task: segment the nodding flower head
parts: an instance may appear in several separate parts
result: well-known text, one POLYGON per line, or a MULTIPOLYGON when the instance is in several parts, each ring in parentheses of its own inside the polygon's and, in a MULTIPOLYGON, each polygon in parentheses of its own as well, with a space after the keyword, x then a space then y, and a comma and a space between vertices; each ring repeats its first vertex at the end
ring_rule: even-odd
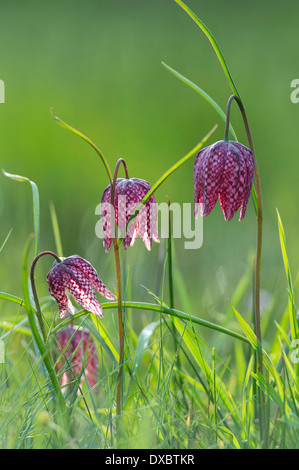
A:
POLYGON ((203 217, 208 215, 213 209, 218 199, 224 215, 225 220, 230 221, 240 206, 240 221, 244 218, 252 186, 254 173, 254 159, 251 150, 237 142, 223 140, 201 150, 196 156, 194 168, 194 184, 195 200, 194 215, 197 216, 199 207, 200 212, 203 217))
POLYGON ((74 381, 75 377, 79 380, 80 386, 85 377, 90 388, 96 385, 98 370, 98 357, 95 344, 88 330, 79 328, 67 327, 62 332, 57 335, 57 350, 59 355, 59 359, 57 363, 57 370, 58 374, 61 373, 60 382, 62 386, 74 381))
POLYGON ((74 314, 74 308, 65 291, 67 290, 72 297, 85 309, 102 318, 103 314, 102 308, 93 290, 95 290, 107 299, 116 299, 115 295, 109 291, 99 277, 96 271, 89 262, 77 255, 75 255, 65 258, 61 258, 61 263, 54 262, 54 265, 47 275, 47 279, 51 296, 53 296, 57 303, 59 308, 59 317, 63 318, 68 310, 70 314, 74 314))
POLYGON ((101 218, 104 235, 104 247, 106 252, 109 251, 115 230, 114 220, 119 230, 123 236, 123 245, 126 250, 130 245, 133 246, 138 236, 143 240, 147 249, 150 250, 152 246, 152 240, 159 243, 159 238, 157 228, 157 208, 154 195, 151 196, 141 209, 136 217, 129 224, 126 231, 125 230, 130 218, 135 212, 138 206, 142 200, 150 190, 151 188, 148 182, 144 180, 135 178, 116 178, 114 197, 114 209, 111 203, 111 184, 104 190, 101 203, 101 218))

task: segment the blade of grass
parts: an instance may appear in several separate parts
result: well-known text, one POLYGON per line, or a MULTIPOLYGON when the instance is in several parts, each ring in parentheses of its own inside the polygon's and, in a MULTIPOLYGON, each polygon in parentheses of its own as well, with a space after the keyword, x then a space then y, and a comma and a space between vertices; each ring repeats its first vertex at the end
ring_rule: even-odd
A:
POLYGON ((0 248, 0 254, 1 252, 2 251, 10 236, 12 232, 13 228, 12 227, 5 239, 0 248))
MULTIPOLYGON (((174 75, 202 96, 215 110, 223 121, 225 124, 226 122, 226 114, 214 100, 205 91, 195 84, 190 80, 184 76, 168 65, 162 61, 162 65, 174 75)), ((237 141, 237 137, 235 132, 230 122, 229 126, 230 134, 233 140, 237 141)))
POLYGON ((153 322, 147 325, 141 332, 139 336, 137 344, 134 355, 133 366, 133 371, 131 376, 127 394, 128 399, 132 393, 141 382, 139 378, 139 373, 143 358, 147 348, 149 347, 150 340, 155 330, 160 324, 159 320, 158 322, 153 322))
POLYGON ((280 215, 276 208, 277 213, 279 232, 280 242, 283 259, 286 274, 288 282, 289 306, 289 318, 292 337, 293 340, 298 338, 298 325, 296 315, 296 310, 294 302, 294 293, 292 280, 289 263, 287 254, 285 233, 280 215))
MULTIPOLYGON (((191 334, 187 329, 185 330, 183 325, 178 318, 174 318, 175 325, 181 336, 184 331, 184 342, 188 348, 194 359, 200 368, 204 373, 208 382, 210 385, 210 389, 213 388, 213 383, 214 383, 219 397, 222 401, 230 415, 237 425, 238 427, 240 424, 240 417, 237 411, 237 408, 234 402, 232 397, 221 378, 219 377, 214 382, 213 372, 209 366, 206 360, 203 358, 198 342, 201 339, 195 333, 191 334)), ((211 395, 212 400, 215 398, 211 395)))
POLYGON ((6 321, 2 321, 0 322, 0 326, 3 330, 7 330, 7 333, 4 333, 1 337, 2 341, 5 337, 10 335, 12 333, 11 332, 23 334, 27 336, 32 336, 31 330, 30 330, 22 325, 27 322, 27 318, 26 318, 18 323, 11 323, 6 321))
POLYGON ((9 301, 17 304, 23 306, 25 306, 25 304, 24 300, 18 297, 7 293, 1 292, 0 293, 0 299, 9 301))
POLYGON ((55 207, 53 203, 54 202, 50 202, 50 212, 53 230, 54 237, 55 241, 57 255, 60 257, 63 257, 63 252, 59 227, 56 211, 55 207))
POLYGON ((59 118, 54 114, 53 108, 51 108, 51 112, 53 116, 56 121, 61 127, 70 131, 85 141, 96 151, 103 163, 107 173, 110 183, 112 183, 112 174, 108 163, 102 152, 100 150, 90 139, 81 132, 68 124, 59 118))
MULTIPOLYGON (((223 333, 248 343, 248 339, 241 335, 233 331, 210 322, 206 320, 200 318, 175 309, 170 309, 170 308, 158 305, 140 302, 135 302, 131 301, 124 304, 130 308, 134 308, 158 312, 173 316, 191 322, 223 333)), ((107 307, 114 308, 117 306, 115 302, 112 302, 108 304, 102 304, 103 309, 107 305, 107 307)))
POLYGON ((269 373, 276 382, 280 396, 283 397, 283 385, 280 374, 276 370, 270 358, 266 352, 262 347, 257 337, 251 328, 232 304, 232 308, 239 323, 245 334, 249 340, 253 348, 258 354, 262 359, 265 366, 269 373))
POLYGON ((211 32, 207 27, 195 14, 195 13, 180 0, 174 0, 192 19, 201 29, 204 33, 210 42, 216 54, 225 74, 234 94, 241 99, 228 67, 224 57, 218 44, 216 40, 211 32))
MULTIPOLYGON (((194 323, 226 334, 249 344, 250 340, 246 337, 238 333, 203 319, 199 318, 178 310, 154 304, 132 301, 123 301, 123 307, 135 309, 139 309, 163 313, 177 317, 187 321, 190 321, 194 323)), ((53 333, 62 328, 68 323, 88 313, 84 310, 80 311, 73 316, 67 318, 62 321, 53 329, 53 333)), ((101 322, 97 322, 96 325, 103 337, 106 337, 109 345, 114 354, 115 358, 119 355, 118 354, 111 342, 106 331, 101 322)), ((24 304, 24 300, 12 295, 0 292, 0 299, 7 300, 22 305, 24 304)), ((110 302, 108 303, 102 303, 102 309, 117 308, 117 302, 110 302)))
POLYGON ((18 175, 11 174, 2 169, 3 174, 7 177, 14 180, 23 182, 27 182, 31 185, 33 201, 33 207, 34 229, 35 238, 34 251, 34 257, 38 254, 38 247, 40 231, 40 210, 39 193, 37 185, 32 181, 29 178, 18 175))

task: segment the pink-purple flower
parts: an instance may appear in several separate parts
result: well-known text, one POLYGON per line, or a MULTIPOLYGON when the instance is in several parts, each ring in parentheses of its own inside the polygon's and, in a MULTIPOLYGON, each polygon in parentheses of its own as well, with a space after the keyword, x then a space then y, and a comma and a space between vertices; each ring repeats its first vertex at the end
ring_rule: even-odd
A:
POLYGON ((59 317, 63 318, 68 310, 69 314, 74 314, 74 308, 66 293, 66 290, 84 309, 89 311, 102 318, 103 316, 103 310, 94 292, 94 290, 107 299, 116 299, 115 295, 111 292, 108 289, 99 277, 93 266, 86 260, 77 255, 73 255, 66 258, 62 258, 60 264, 56 261, 47 275, 47 279, 51 296, 53 296, 57 303, 59 308, 59 317))
POLYGON ((57 349, 59 354, 59 358, 56 366, 58 375, 60 375, 60 383, 62 387, 74 381, 75 377, 80 380, 80 386, 85 377, 90 388, 96 386, 98 371, 98 357, 95 344, 88 330, 79 328, 67 327, 62 332, 57 335, 57 349))
POLYGON ((199 208, 201 216, 207 216, 213 209, 218 199, 224 215, 225 220, 231 220, 235 213, 240 208, 240 221, 244 218, 248 202, 250 196, 254 173, 254 159, 251 150, 237 142, 223 140, 201 150, 196 157, 194 167, 194 186, 195 200, 194 215, 197 216, 199 208))
POLYGON ((119 230, 120 235, 123 239, 123 245, 125 250, 134 244, 138 236, 143 240, 147 249, 150 250, 152 246, 152 240, 159 242, 157 226, 157 208, 154 195, 151 196, 141 209, 136 217, 127 225, 131 217, 135 212, 140 203, 150 190, 151 188, 148 182, 144 180, 135 178, 118 178, 115 185, 114 202, 114 208, 111 204, 111 184, 103 192, 101 203, 101 218, 104 235, 104 247, 106 252, 109 251, 115 232, 115 223, 119 230))

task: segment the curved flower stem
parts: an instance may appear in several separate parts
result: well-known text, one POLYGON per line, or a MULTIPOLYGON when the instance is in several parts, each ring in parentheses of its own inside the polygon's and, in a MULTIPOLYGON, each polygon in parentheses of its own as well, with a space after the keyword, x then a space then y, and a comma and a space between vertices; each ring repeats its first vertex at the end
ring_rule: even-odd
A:
MULTIPOLYGON (((209 40, 215 52, 225 74, 228 82, 234 94, 230 99, 228 104, 229 110, 232 99, 236 99, 242 115, 249 145, 250 148, 253 154, 255 165, 254 173, 256 186, 256 200, 257 222, 257 239, 256 250, 255 273, 255 291, 254 295, 255 315, 255 323, 256 335, 261 343, 260 309, 260 276, 261 260, 262 238, 262 223, 263 219, 262 212, 262 206, 261 187, 259 174, 253 142, 244 105, 241 98, 231 74, 223 54, 213 34, 196 14, 181 0, 174 0, 191 18, 200 28, 209 40)), ((265 418, 264 399, 262 395, 260 403, 261 416, 260 427, 261 437, 264 444, 265 442, 265 418)), ((259 351, 258 358, 258 370, 262 373, 263 367, 261 355, 259 351)))
POLYGON ((44 251, 40 253, 39 253, 34 259, 31 266, 30 274, 30 278, 32 290, 32 292, 34 299, 36 307, 36 311, 41 331, 43 336, 44 342, 46 342, 46 335, 44 327, 44 324, 41 311, 39 302, 35 283, 34 274, 35 267, 37 262, 42 256, 49 255, 53 256, 58 263, 60 263, 61 259, 54 252, 50 251, 44 251))
POLYGON ((226 113, 226 121, 225 130, 224 139, 227 143, 229 140, 229 136, 230 118, 230 114, 231 104, 234 99, 238 102, 239 98, 235 95, 231 95, 229 99, 228 98, 226 113))
MULTIPOLYGON (((256 252, 255 275, 255 308, 256 334, 261 343, 260 310, 260 275, 261 259, 262 237, 262 206, 261 187, 259 174, 253 142, 244 105, 231 74, 224 56, 213 34, 196 14, 181 0, 174 0, 191 18, 200 28, 209 40, 215 52, 225 74, 233 93, 228 102, 228 113, 229 115, 231 102, 235 99, 240 109, 243 119, 249 145, 254 157, 255 167, 254 172, 256 187, 257 211, 257 243, 256 252)), ((259 363, 258 368, 261 373, 262 371, 262 361, 259 354, 259 363)), ((227 129, 225 134, 227 134, 227 129)))
MULTIPOLYGON (((261 323, 260 314, 260 278, 261 264, 262 242, 263 215, 262 210, 262 199, 260 177, 251 133, 245 108, 243 103, 239 96, 233 95, 229 98, 227 105, 227 118, 225 132, 225 139, 228 138, 229 120, 231 103, 234 99, 237 103, 242 116, 250 149, 252 152, 254 160, 254 172, 256 189, 257 211, 257 231, 256 254, 255 266, 254 289, 254 301, 255 323, 255 330, 261 349, 262 345, 261 323)), ((262 393, 261 400, 261 435, 264 436, 265 428, 264 403, 264 397, 262 393)), ((258 351, 258 355, 257 359, 258 363, 258 372, 263 373, 263 361, 261 351, 258 351)))
MULTIPOLYGON (((117 283, 118 312, 119 336, 119 371, 117 383, 116 396, 117 414, 120 415, 122 410, 122 387, 123 365, 123 349, 124 329, 123 324, 122 301, 122 292, 121 269, 119 251, 119 246, 115 230, 115 226, 114 224, 113 239, 113 245, 115 260, 117 283)), ((117 162, 115 168, 113 179, 111 186, 111 211, 113 207, 114 213, 112 218, 111 216, 111 220, 115 220, 114 200, 117 177, 120 165, 123 164, 125 172, 126 178, 129 178, 127 167, 125 160, 121 158, 117 162)))
MULTIPOLYGON (((62 432, 61 437, 66 438, 66 441, 69 441, 69 437, 73 435, 73 427, 71 423, 69 411, 67 407, 65 399, 63 395, 54 369, 52 364, 52 360, 50 352, 46 347, 38 329, 35 319, 35 312, 31 304, 30 300, 27 275, 27 263, 29 251, 31 243, 31 239, 29 239, 26 246, 23 259, 22 275, 24 294, 24 301, 22 301, 26 309, 33 337, 35 341, 41 357, 41 359, 46 369, 53 388, 50 392, 52 394, 54 391, 54 404, 55 410, 59 412, 58 425, 62 432)), ((55 253, 49 252, 43 252, 34 259, 34 266, 37 260, 44 254, 50 254, 57 256, 55 253)), ((33 275, 34 267, 31 270, 31 275, 33 275)), ((37 300, 37 307, 39 308, 38 298, 37 300)))
MULTIPOLYGON (((253 142, 245 109, 244 105, 239 97, 233 94, 228 100, 227 109, 227 120, 226 124, 225 137, 228 137, 228 132, 230 108, 232 101, 235 100, 238 105, 242 115, 250 149, 252 152, 254 158, 255 168, 254 167, 257 199, 257 246, 255 270, 255 325, 257 338, 261 342, 262 340, 261 335, 260 312, 260 273, 261 259, 262 237, 262 223, 263 219, 262 212, 262 203, 260 179, 253 142)), ((262 372, 262 359, 259 362, 259 372, 262 372)))

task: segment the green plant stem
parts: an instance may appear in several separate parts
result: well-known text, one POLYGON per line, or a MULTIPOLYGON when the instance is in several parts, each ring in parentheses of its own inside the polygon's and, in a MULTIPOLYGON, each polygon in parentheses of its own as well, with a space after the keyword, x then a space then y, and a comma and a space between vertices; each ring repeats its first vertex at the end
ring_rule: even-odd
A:
MULTIPOLYGON (((168 199, 168 224, 169 228, 168 243, 167 250, 168 248, 168 270, 169 292, 169 304, 171 309, 175 308, 174 307, 174 298, 173 275, 173 267, 172 244, 172 219, 170 209, 170 199, 168 199)), ((188 403, 185 394, 183 384, 183 380, 180 374, 178 377, 178 382, 183 398, 186 408, 188 407, 188 403)), ((176 329, 174 321, 172 319, 172 330, 174 338, 174 345, 176 349, 177 342, 180 347, 180 340, 178 342, 176 329)), ((177 350, 177 365, 180 372, 181 370, 181 362, 179 352, 179 347, 177 350)))
MULTIPOLYGON (((30 326, 35 341, 48 374, 53 387, 53 391, 55 392, 56 400, 56 405, 61 413, 66 437, 73 433, 70 423, 68 410, 55 373, 51 363, 51 355, 47 350, 38 330, 35 320, 35 314, 30 302, 27 278, 27 264, 28 254, 31 242, 30 239, 26 247, 23 262, 23 275, 24 297, 24 303, 26 308, 30 326)), ((33 294, 37 309, 40 313, 40 309, 33 276, 35 264, 40 257, 46 254, 54 255, 56 257, 55 253, 49 252, 43 252, 36 256, 32 264, 31 271, 31 283, 33 277, 33 294)), ((39 314, 38 315, 39 322, 40 321, 39 314)))
MULTIPOLYGON (((255 275, 255 289, 254 293, 255 299, 255 322, 256 336, 262 345, 261 325, 260 318, 260 274, 261 260, 262 238, 262 223, 263 219, 262 214, 262 203, 260 179, 259 174, 253 142, 245 109, 244 105, 239 97, 233 94, 228 101, 228 122, 229 120, 230 105, 234 99, 237 103, 241 112, 250 149, 252 152, 254 158, 256 191, 257 199, 257 241, 256 252, 255 275)), ((258 369, 262 374, 262 362, 260 358, 258 369)), ((228 123, 226 126, 226 137, 228 134, 228 123)))
MULTIPOLYGON (((235 98, 239 106, 243 119, 249 145, 254 157, 255 167, 254 172, 256 188, 257 228, 256 254, 255 271, 255 292, 254 296, 255 314, 255 325, 256 335, 261 343, 260 305, 260 277, 261 263, 262 241, 262 227, 263 223, 262 206, 262 200, 260 178, 253 142, 245 108, 240 95, 237 89, 222 52, 215 38, 211 32, 201 20, 195 14, 191 9, 184 4, 182 0, 174 0, 193 20, 200 28, 209 40, 214 50, 226 76, 232 90, 235 98)), ((260 407, 261 413, 260 428, 262 441, 265 442, 265 415, 264 398, 261 396, 260 407)), ((258 370, 262 375, 263 371, 263 365, 261 357, 261 353, 258 356, 258 370)))
POLYGON ((224 135, 224 139, 227 143, 229 141, 229 137, 230 119, 230 113, 232 101, 235 99, 237 101, 238 101, 238 97, 235 95, 231 95, 229 99, 228 99, 226 111, 225 131, 224 135))
POLYGON ((43 337, 45 343, 46 341, 46 335, 44 327, 44 324, 41 311, 39 302, 35 283, 34 272, 36 265, 37 262, 42 256, 49 255, 53 256, 57 262, 61 263, 61 260, 54 252, 50 251, 46 251, 39 253, 34 259, 31 266, 30 274, 30 278, 32 290, 32 292, 34 299, 36 307, 36 312, 40 327, 43 337))
MULTIPOLYGON (((261 264, 262 242, 263 215, 262 214, 262 200, 260 178, 253 141, 244 104, 243 103, 239 96, 233 95, 229 98, 227 105, 227 119, 225 131, 225 139, 228 139, 230 109, 232 101, 236 101, 241 112, 249 146, 254 158, 254 172, 256 189, 257 211, 257 230, 256 253, 255 265, 254 288, 254 302, 255 324, 255 332, 261 348, 262 346, 261 322, 260 313, 260 280, 261 264)), ((261 393, 260 414, 262 440, 264 441, 265 433, 265 398, 263 393, 261 393)), ((263 374, 263 361, 261 351, 257 355, 257 368, 259 373, 263 374)))
POLYGON ((169 226, 168 247, 168 270, 169 290, 169 302, 170 308, 174 308, 174 297, 173 280, 172 259, 172 230, 171 226, 172 220, 170 212, 170 200, 168 200, 168 220, 169 226))
MULTIPOLYGON (((176 309, 171 309, 164 305, 153 304, 144 302, 130 301, 123 301, 122 304, 123 308, 132 309, 138 309, 142 310, 162 313, 179 318, 192 324, 196 324, 219 332, 242 341, 247 344, 251 344, 248 338, 234 331, 198 317, 176 309)), ((22 300, 16 297, 6 294, 2 297, 0 292, 0 297, 18 304, 22 305, 22 300)), ((103 309, 118 308, 118 302, 114 301, 101 304, 103 309)), ((56 333, 60 329, 64 327, 71 319, 70 317, 64 320, 56 327, 52 330, 52 334, 56 333)), ((73 315, 72 319, 75 320, 86 314, 85 309, 73 315)))
MULTIPOLYGON (((119 246, 118 241, 116 235, 115 226, 114 222, 113 239, 113 246, 115 259, 115 263, 117 282, 118 313, 119 337, 119 372, 118 376, 116 392, 116 396, 117 414, 120 415, 122 410, 122 389, 123 367, 123 353, 124 329, 123 324, 122 301, 122 290, 121 269, 119 251, 119 246)), ((126 177, 128 180, 129 176, 125 160, 123 159, 119 159, 116 164, 113 180, 111 186, 111 210, 113 210, 113 214, 111 216, 111 220, 115 220, 114 200, 117 177, 120 165, 123 164, 125 172, 126 177)))

